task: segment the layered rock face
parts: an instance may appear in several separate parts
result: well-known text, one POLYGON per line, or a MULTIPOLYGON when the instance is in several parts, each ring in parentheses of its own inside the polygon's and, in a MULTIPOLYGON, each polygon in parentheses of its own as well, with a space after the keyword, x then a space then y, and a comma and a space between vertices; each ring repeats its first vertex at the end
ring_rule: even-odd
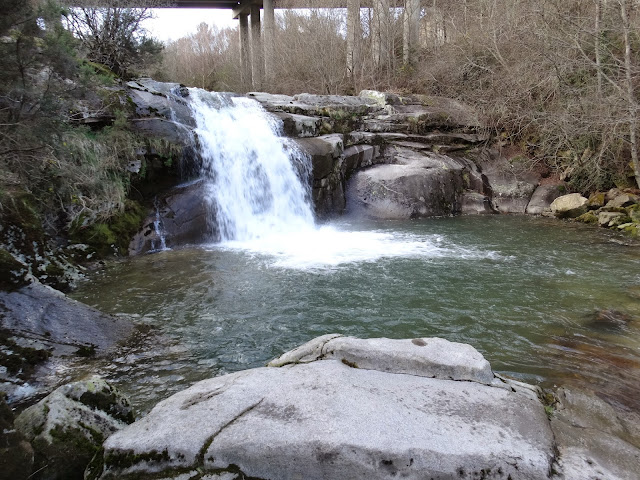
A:
POLYGON ((103 479, 202 478, 314 479, 461 478, 505 478, 548 479, 554 458, 553 438, 545 412, 533 387, 495 379, 488 363, 473 347, 432 338, 405 340, 374 339, 363 340, 326 334, 271 362, 269 367, 249 370, 204 381, 158 404, 148 416, 113 435, 105 442, 103 479))
MULTIPOLYGON (((540 177, 532 173, 524 173, 498 151, 487 147, 489 139, 473 110, 451 99, 418 95, 403 97, 393 94, 365 90, 358 96, 313 95, 307 94, 292 96, 254 92, 248 95, 281 121, 283 134, 294 139, 298 146, 310 157, 312 166, 312 197, 317 217, 321 219, 352 212, 374 218, 401 219, 462 214, 511 213, 542 214, 561 192, 558 186, 538 187, 540 177)), ((192 130, 194 123, 188 108, 189 92, 178 85, 160 83, 143 79, 127 84, 127 94, 136 110, 133 126, 144 133, 166 138, 172 142, 191 144, 198 141, 192 130)), ((198 202, 191 189, 183 193, 169 191, 159 197, 160 215, 166 227, 164 234, 169 245, 215 239, 211 220, 201 215, 205 205, 194 205, 195 214, 189 214, 185 233, 174 232, 176 212, 181 211, 186 197, 198 202)), ((155 212, 151 212, 130 248, 131 253, 141 253, 154 248, 158 236, 155 212)))

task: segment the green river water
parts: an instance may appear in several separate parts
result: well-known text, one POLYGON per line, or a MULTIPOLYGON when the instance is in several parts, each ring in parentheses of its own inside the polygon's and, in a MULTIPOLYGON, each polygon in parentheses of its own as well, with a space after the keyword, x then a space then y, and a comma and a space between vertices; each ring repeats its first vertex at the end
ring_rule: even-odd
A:
POLYGON ((435 336, 472 345, 485 355, 495 371, 541 386, 572 385, 589 388, 619 407, 640 410, 640 246, 626 238, 584 225, 548 219, 514 216, 440 218, 407 222, 341 222, 323 230, 266 244, 221 244, 164 251, 110 264, 87 280, 72 296, 105 312, 130 316, 146 333, 113 358, 90 365, 122 388, 142 411, 196 381, 234 371, 261 366, 283 352, 320 335, 334 332, 361 337, 415 338, 435 336), (620 311, 629 323, 606 325, 593 320, 602 309, 620 311))

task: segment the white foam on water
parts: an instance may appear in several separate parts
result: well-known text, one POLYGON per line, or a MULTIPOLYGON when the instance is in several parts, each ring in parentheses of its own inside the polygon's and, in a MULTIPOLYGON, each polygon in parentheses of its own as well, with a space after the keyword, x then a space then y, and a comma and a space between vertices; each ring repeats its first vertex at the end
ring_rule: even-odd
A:
POLYGON ((246 252, 251 255, 263 258, 268 266, 281 268, 301 270, 333 270, 339 267, 362 263, 371 263, 384 259, 397 259, 406 258, 427 260, 431 259, 450 258, 476 260, 489 259, 494 260, 503 258, 495 252, 461 247, 449 244, 441 235, 419 235, 404 233, 380 231, 353 231, 343 230, 330 226, 322 226, 315 228, 301 230, 284 234, 275 233, 255 240, 241 241, 227 241, 212 247, 221 250, 246 252))

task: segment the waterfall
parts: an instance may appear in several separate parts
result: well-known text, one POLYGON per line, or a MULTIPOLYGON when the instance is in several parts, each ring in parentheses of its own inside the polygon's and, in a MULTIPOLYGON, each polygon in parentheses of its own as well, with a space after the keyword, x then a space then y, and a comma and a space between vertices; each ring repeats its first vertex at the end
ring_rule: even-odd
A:
POLYGON ((207 92, 199 89, 190 89, 191 109, 196 122, 196 136, 202 160, 201 175, 205 182, 205 194, 213 229, 223 241, 248 241, 310 229, 315 225, 310 199, 310 159, 291 141, 280 136, 282 125, 280 120, 266 112, 258 102, 247 98, 207 92))
POLYGON ((166 237, 163 224, 160 213, 157 197, 154 203, 155 211, 155 218, 153 224, 156 235, 160 245, 157 244, 155 239, 151 239, 151 250, 152 252, 168 250, 166 242, 166 237))

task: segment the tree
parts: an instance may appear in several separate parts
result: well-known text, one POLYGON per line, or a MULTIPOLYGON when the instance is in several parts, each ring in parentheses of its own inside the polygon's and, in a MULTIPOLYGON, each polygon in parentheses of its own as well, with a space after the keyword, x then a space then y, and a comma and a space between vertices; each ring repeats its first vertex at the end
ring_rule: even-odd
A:
POLYGON ((123 78, 131 75, 135 69, 141 69, 158 60, 163 47, 162 43, 147 36, 147 32, 141 24, 146 20, 152 18, 152 11, 148 8, 124 8, 116 6, 98 8, 88 7, 79 7, 70 9, 67 18, 67 28, 79 39, 86 56, 90 61, 107 66, 112 71, 123 78))

